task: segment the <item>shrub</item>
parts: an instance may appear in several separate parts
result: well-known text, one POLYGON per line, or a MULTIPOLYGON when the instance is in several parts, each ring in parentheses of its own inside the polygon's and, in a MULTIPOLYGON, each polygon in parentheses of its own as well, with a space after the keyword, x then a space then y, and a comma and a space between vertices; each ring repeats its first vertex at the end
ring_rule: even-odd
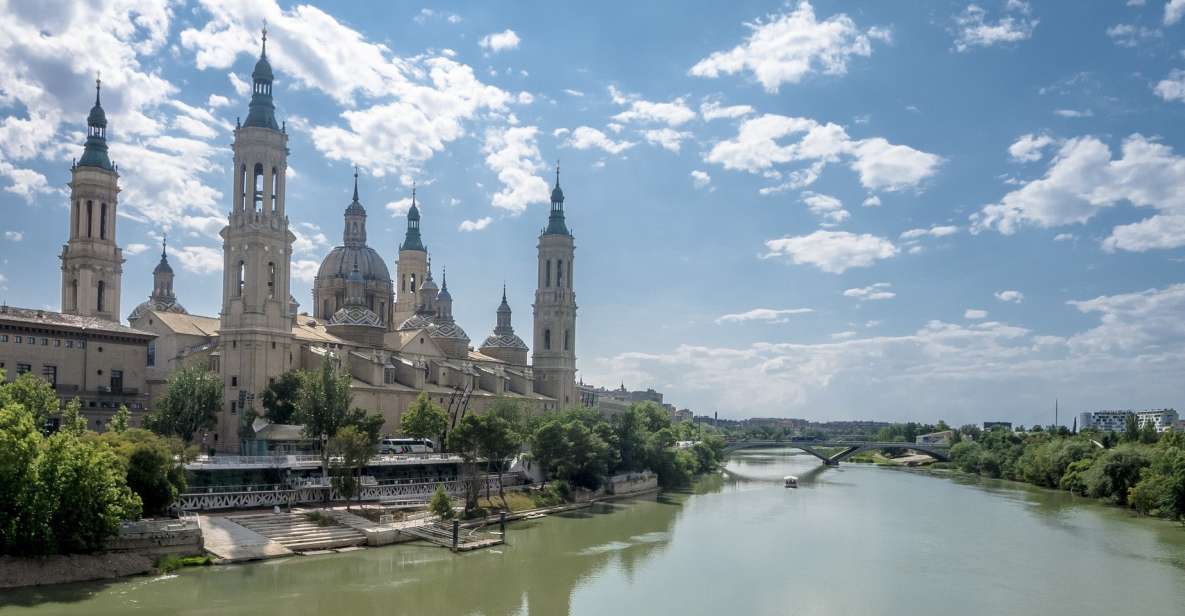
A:
POLYGON ((453 518, 452 502, 445 490, 443 484, 437 484, 436 489, 431 499, 429 506, 429 510, 443 519, 449 519, 453 518))

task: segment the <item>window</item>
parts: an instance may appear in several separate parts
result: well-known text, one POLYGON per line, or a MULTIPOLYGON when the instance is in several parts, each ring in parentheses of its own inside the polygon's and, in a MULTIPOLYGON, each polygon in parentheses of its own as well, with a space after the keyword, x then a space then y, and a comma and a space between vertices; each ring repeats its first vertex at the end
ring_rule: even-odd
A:
POLYGON ((231 386, 233 387, 237 387, 238 385, 238 381, 237 376, 232 376, 231 379, 231 386))
POLYGON ((567 280, 568 288, 571 288, 572 284, 572 262, 573 261, 569 260, 567 266, 567 280))
POLYGON ((276 349, 276 342, 272 341, 271 343, 271 347, 273 350, 276 349))
POLYGON ((247 173, 245 165, 241 165, 240 172, 239 184, 241 192, 240 197, 240 203, 242 207, 245 207, 246 196, 247 192, 247 173))
POLYGON ((556 286, 563 288, 563 275, 564 271, 563 266, 563 259, 557 260, 556 277, 556 286))
POLYGON ((26 373, 31 372, 31 368, 32 368, 31 364, 18 363, 17 365, 16 372, 18 376, 26 373))
POLYGON ((57 347, 61 347, 62 343, 61 339, 54 339, 54 346, 57 347))
POLYGON ((8 335, 0 335, 0 342, 8 342, 8 335))
POLYGON ((330 315, 330 304, 328 299, 324 299, 322 309, 322 317, 327 319, 330 315))
POLYGON ((78 348, 82 349, 86 348, 86 341, 77 341, 77 344, 76 342, 78 348))
POLYGON ((107 215, 107 204, 102 202, 100 212, 100 239, 106 239, 107 215))
POLYGON ((155 366, 155 357, 156 353, 155 340, 148 341, 147 350, 147 360, 146 364, 149 368, 155 366))
POLYGON ((87 203, 87 236, 88 238, 92 237, 93 227, 93 202, 88 200, 87 203))
POLYGON ((75 343, 71 340, 67 340, 65 344, 66 348, 73 348, 75 343))
POLYGON ((564 335, 564 339, 563 350, 568 351, 570 347, 570 330, 565 330, 564 335))
POLYGON ((78 280, 74 279, 71 283, 71 305, 72 309, 77 310, 78 308, 78 280))
POLYGON ((57 383, 57 367, 50 365, 43 365, 42 370, 42 377, 52 386, 56 387, 57 383))
POLYGON ((110 388, 112 393, 122 393, 123 389, 123 370, 112 370, 110 373, 110 388))
POLYGON ((231 401, 230 409, 230 413, 232 414, 236 414, 237 412, 237 401, 231 401))
POLYGON ((105 281, 99 281, 97 287, 97 296, 96 309, 99 313, 104 311, 105 297, 105 281))
POLYGON ((32 336, 27 336, 26 339, 27 344, 31 345, 35 345, 36 343, 36 338, 32 336))
POLYGON ((245 280, 245 261, 240 260, 238 265, 236 277, 235 297, 240 297, 242 296, 245 280))
POLYGON ((277 207, 278 181, 279 176, 276 168, 273 167, 271 171, 271 209, 272 213, 277 213, 277 207))
POLYGON ((269 299, 274 297, 276 270, 274 262, 268 262, 268 280, 267 284, 268 288, 268 297, 269 299))
POLYGON ((22 336, 18 335, 17 335, 15 336, 14 337, 14 343, 18 344, 22 343, 22 336))
POLYGON ((254 172, 253 187, 254 191, 253 198, 253 207, 255 212, 261 212, 263 205, 264 173, 263 166, 257 163, 254 168, 254 172))
POLYGON ((78 237, 80 233, 82 202, 80 199, 74 207, 73 218, 73 237, 78 237))
POLYGON ((41 338, 41 345, 44 346, 48 346, 49 344, 49 340, 50 339, 42 337, 44 338, 41 338))
POLYGON ((414 273, 410 275, 410 282, 411 286, 409 290, 414 292, 416 289, 416 276, 414 273))
POLYGON ((546 265, 545 287, 551 287, 551 261, 547 259, 546 265))
POLYGON ((543 344, 545 350, 550 350, 551 346, 551 338, 550 329, 545 329, 544 334, 544 346, 543 344))

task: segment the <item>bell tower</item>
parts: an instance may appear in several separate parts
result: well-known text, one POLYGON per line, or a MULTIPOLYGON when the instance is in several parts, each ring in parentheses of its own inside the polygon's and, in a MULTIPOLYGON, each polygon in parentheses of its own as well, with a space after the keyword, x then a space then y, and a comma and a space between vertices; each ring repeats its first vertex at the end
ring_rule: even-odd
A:
POLYGON ((261 55, 252 72, 253 89, 247 118, 234 132, 232 209, 223 230, 224 280, 220 336, 220 372, 224 382, 224 407, 218 419, 216 449, 236 453, 240 447, 238 429, 252 418, 242 418, 244 411, 261 409, 258 398, 271 381, 293 367, 296 350, 291 333, 293 317, 290 305, 290 263, 294 238, 285 211, 285 181, 288 135, 276 122, 272 95, 273 73, 266 54, 266 27, 261 55))
POLYGON ((417 292, 428 276, 427 250, 422 241, 420 230, 421 217, 416 201, 416 190, 413 184, 411 205, 407 215, 407 228, 404 241, 400 244, 397 266, 397 288, 394 309, 389 329, 394 330, 407 319, 415 314, 419 301, 417 292))
POLYGON ((559 168, 557 164, 555 185, 551 197, 551 207, 548 224, 539 237, 538 246, 538 279, 534 305, 534 339, 532 365, 536 392, 555 398, 557 407, 562 408, 578 404, 579 400, 576 391, 576 308, 574 288, 574 239, 566 225, 564 214, 564 195, 559 183, 559 168))
POLYGON ((70 226, 69 238, 60 255, 62 272, 61 309, 63 313, 97 317, 112 321, 120 320, 120 300, 123 257, 116 240, 118 174, 109 157, 106 135, 107 121, 100 101, 101 81, 96 80, 96 98, 87 120, 88 128, 83 156, 71 167, 70 226))

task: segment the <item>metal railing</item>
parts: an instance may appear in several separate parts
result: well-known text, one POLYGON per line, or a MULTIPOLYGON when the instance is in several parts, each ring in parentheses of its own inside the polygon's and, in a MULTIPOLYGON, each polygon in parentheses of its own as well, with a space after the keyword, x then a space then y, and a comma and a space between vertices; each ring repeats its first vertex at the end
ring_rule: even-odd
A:
MULTIPOLYGON (((319 465, 322 461, 321 456, 313 454, 298 454, 296 455, 250 456, 234 455, 200 455, 189 464, 196 465, 233 466, 244 466, 248 465, 278 467, 304 465, 319 465)), ((371 458, 368 464, 411 463, 417 463, 433 461, 454 462, 461 462, 461 457, 446 453, 412 453, 410 454, 389 454, 377 455, 371 458)), ((330 463, 339 462, 341 458, 331 457, 330 463)))

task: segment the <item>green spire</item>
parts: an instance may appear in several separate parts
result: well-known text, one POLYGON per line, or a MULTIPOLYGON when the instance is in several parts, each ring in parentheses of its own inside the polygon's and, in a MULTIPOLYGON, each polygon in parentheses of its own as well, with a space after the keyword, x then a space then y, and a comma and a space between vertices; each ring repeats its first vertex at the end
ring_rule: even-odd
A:
POLYGON ((413 181, 412 202, 407 215, 408 224, 405 239, 400 246, 400 251, 407 250, 413 250, 426 252, 426 249, 422 242, 420 231, 420 215, 416 203, 416 189, 413 181))
POLYGON ((108 170, 114 170, 108 155, 108 148, 106 140, 106 131, 107 123, 105 113, 101 106, 100 98, 101 88, 101 80, 96 78, 96 96, 95 103, 90 112, 87 119, 88 129, 83 155, 79 160, 77 164, 81 166, 97 167, 108 170))
POLYGON ((557 160, 555 185, 551 195, 551 207, 548 224, 543 233, 545 235, 567 235, 572 235, 566 226, 563 207, 564 201, 564 195, 559 183, 560 173, 560 168, 557 160))
POLYGON ((262 48, 260 57, 255 66, 252 75, 253 82, 252 97, 249 106, 249 113, 243 125, 245 127, 254 127, 269 128, 273 130, 281 130, 275 119, 275 108, 272 96, 272 84, 274 77, 270 63, 266 55, 266 43, 267 31, 265 22, 262 32, 262 48))

